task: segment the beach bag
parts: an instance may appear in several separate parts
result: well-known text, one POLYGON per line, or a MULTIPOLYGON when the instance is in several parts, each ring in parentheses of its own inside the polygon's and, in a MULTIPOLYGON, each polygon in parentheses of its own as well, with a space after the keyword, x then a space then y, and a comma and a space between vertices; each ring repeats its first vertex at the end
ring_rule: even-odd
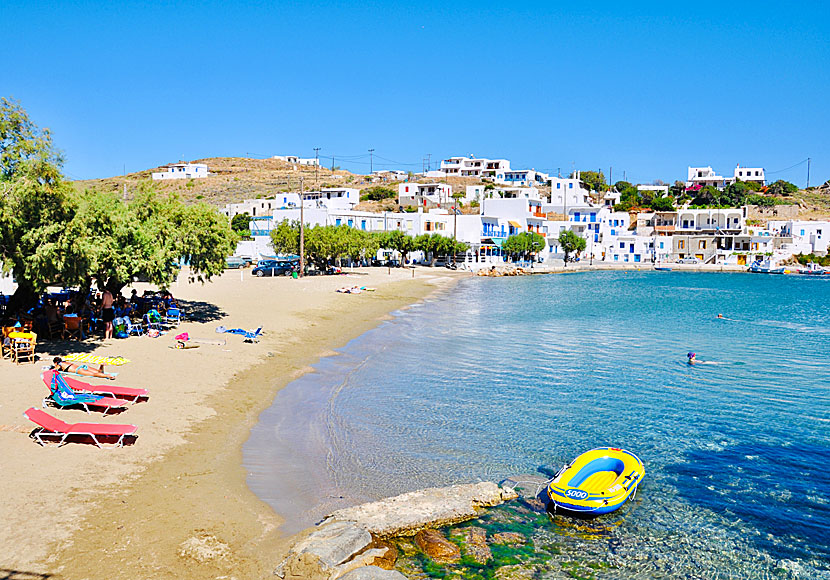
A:
POLYGON ((126 338, 128 337, 126 320, 122 317, 113 319, 113 323, 114 335, 118 338, 126 338))
POLYGON ((156 329, 149 329, 147 333, 147 336, 151 338, 156 338, 160 336, 160 331, 156 329))

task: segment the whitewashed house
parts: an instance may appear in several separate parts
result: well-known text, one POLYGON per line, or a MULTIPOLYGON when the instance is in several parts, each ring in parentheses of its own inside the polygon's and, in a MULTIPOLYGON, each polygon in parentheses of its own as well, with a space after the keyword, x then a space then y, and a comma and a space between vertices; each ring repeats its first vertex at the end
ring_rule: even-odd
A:
POLYGON ((448 176, 482 178, 490 178, 496 180, 503 179, 505 171, 510 171, 510 162, 505 159, 493 159, 479 158, 472 155, 468 157, 452 157, 441 161, 439 172, 430 172, 430 176, 443 177, 448 176))
POLYGON ((550 178, 551 186, 551 193, 550 202, 545 210, 557 213, 565 213, 567 208, 580 206, 587 206, 591 204, 591 198, 590 191, 584 188, 578 174, 576 178, 562 178, 554 177, 550 178))
POLYGON ((297 156, 288 155, 284 156, 280 155, 276 155, 271 158, 297 165, 306 166, 320 166, 319 158, 301 158, 297 156))
POLYGON ((527 187, 547 184, 550 179, 549 175, 545 173, 539 172, 533 169, 528 170, 506 170, 500 173, 500 177, 495 177, 495 181, 502 184, 527 187))
POLYGON ((190 179, 204 178, 208 177, 208 167, 206 164, 192 163, 178 163, 167 166, 161 171, 152 173, 152 180, 159 180, 190 179))
POLYGON ((792 238, 793 254, 811 254, 826 255, 828 251, 828 242, 830 242, 830 221, 788 220, 790 221, 781 221, 769 222, 769 226, 779 231, 784 236, 792 238))
POLYGON ((452 186, 442 183, 421 183, 407 182, 399 184, 399 205, 403 207, 409 207, 413 206, 428 209, 428 208, 446 206, 452 205, 453 200, 452 195, 452 186))

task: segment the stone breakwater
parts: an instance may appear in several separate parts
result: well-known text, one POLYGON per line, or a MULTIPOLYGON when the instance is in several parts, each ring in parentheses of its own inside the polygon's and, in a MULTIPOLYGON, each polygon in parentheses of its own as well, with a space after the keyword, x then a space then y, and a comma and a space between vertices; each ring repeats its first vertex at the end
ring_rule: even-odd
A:
POLYGON ((400 580, 406 577, 393 569, 398 550, 385 539, 398 536, 416 536, 415 541, 427 554, 431 552, 440 559, 451 560, 456 558, 455 546, 446 541, 434 528, 454 524, 478 517, 484 509, 517 498, 515 491, 490 482, 482 482, 416 491, 390 498, 336 511, 296 542, 285 559, 274 572, 278 577, 288 580, 400 580))

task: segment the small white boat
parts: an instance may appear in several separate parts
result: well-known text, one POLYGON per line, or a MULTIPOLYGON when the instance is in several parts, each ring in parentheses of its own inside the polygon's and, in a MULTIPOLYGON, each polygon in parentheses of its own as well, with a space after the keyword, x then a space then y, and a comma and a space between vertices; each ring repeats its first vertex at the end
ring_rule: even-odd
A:
POLYGON ((813 262, 809 262, 806 267, 798 270, 798 274, 814 276, 830 275, 830 271, 817 264, 813 262))

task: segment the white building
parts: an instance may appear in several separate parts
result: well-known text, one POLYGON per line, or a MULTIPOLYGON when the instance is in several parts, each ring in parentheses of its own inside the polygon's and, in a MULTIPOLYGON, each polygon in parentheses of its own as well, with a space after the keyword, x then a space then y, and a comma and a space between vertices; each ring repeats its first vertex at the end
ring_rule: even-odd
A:
POLYGON ((765 183, 765 176, 764 169, 759 167, 751 168, 742 167, 739 165, 735 168, 733 179, 740 181, 749 181, 758 182, 764 185, 765 183))
POLYGON ((577 177, 575 178, 563 178, 553 177, 550 179, 551 185, 551 194, 550 203, 545 210, 557 213, 565 213, 566 209, 572 207, 592 205, 590 192, 583 187, 581 180, 577 177))
POLYGON ((397 170, 378 170, 372 172, 373 180, 390 181, 404 181, 408 179, 408 173, 403 171, 397 170))
MULTIPOLYGON (((242 202, 227 204, 220 212, 230 218, 245 213, 253 217, 270 216, 277 209, 299 208, 300 196, 298 192, 285 192, 266 199, 250 199, 242 202)), ((333 209, 351 209, 359 202, 360 190, 352 188, 323 188, 319 191, 303 192, 304 208, 314 208, 327 207, 333 209)))
POLYGON ((208 166, 205 164, 191 163, 178 163, 167 166, 160 172, 152 172, 152 180, 192 179, 208 177, 208 166))
POLYGON ((765 184, 765 178, 764 169, 759 167, 751 168, 741 167, 739 164, 734 171, 733 176, 729 177, 718 175, 710 166, 702 167, 688 167, 686 186, 688 188, 711 186, 722 189, 737 181, 751 181, 765 184))
POLYGON ((441 161, 439 176, 473 177, 478 179, 485 178, 491 178, 495 180, 500 180, 504 178, 504 173, 510 170, 510 162, 505 159, 494 159, 478 158, 471 155, 468 157, 453 157, 441 161))
POLYGON ((669 185, 654 185, 638 184, 635 188, 639 191, 649 191, 654 192, 663 196, 667 195, 669 191, 669 185))
POLYGON ((794 254, 813 254, 826 255, 828 251, 828 243, 830 239, 830 221, 788 220, 790 221, 768 221, 768 227, 777 231, 783 236, 792 237, 793 243, 792 250, 794 254))
POLYGON ((452 188, 450 185, 441 183, 420 183, 409 182, 399 184, 399 204, 404 207, 415 206, 425 208, 448 206, 453 202, 452 193, 452 188))
POLYGON ((319 166, 320 164, 318 158, 301 158, 297 156, 286 155, 286 156, 276 155, 271 158, 297 165, 308 166, 319 166))
POLYGON ((501 172, 501 176, 494 177, 496 182, 511 185, 526 186, 543 185, 547 184, 550 179, 548 174, 540 172, 531 169, 529 170, 506 170, 501 172))

